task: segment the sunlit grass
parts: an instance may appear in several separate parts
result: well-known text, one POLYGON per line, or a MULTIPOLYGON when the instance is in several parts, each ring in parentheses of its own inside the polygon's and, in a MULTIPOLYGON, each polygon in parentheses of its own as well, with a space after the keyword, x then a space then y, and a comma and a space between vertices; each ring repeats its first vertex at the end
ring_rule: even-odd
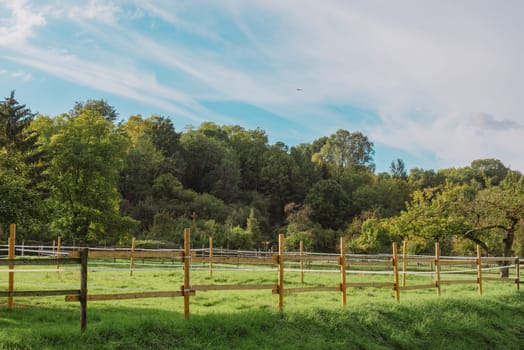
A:
MULTIPOLYGON (((278 311, 278 297, 269 290, 251 291, 220 291, 198 292, 191 300, 191 315, 187 322, 183 315, 183 298, 166 298, 95 302, 88 302, 88 329, 82 334, 79 329, 79 306, 76 302, 66 303, 63 297, 29 298, 15 298, 16 309, 10 311, 0 305, 0 349, 234 349, 450 349, 522 349, 524 342, 524 297, 513 284, 500 282, 485 282, 483 295, 479 296, 476 284, 442 286, 442 296, 438 297, 435 288, 401 292, 401 301, 397 304, 392 288, 348 288, 348 305, 343 308, 339 292, 315 292, 286 295, 284 301, 284 313, 278 311)), ((183 282, 183 271, 177 268, 168 270, 135 270, 131 277, 128 269, 89 271, 89 294, 102 293, 179 290, 183 282)), ((79 284, 79 269, 69 269, 61 272, 15 273, 15 290, 54 289, 76 289, 79 284)), ((192 284, 277 284, 277 271, 213 271, 213 276, 205 269, 192 272, 192 284)), ((340 278, 338 273, 305 272, 305 284, 301 285, 299 272, 285 272, 285 287, 337 286, 340 278)), ((362 281, 393 282, 393 275, 371 275, 349 274, 347 282, 362 281)), ((408 276, 408 285, 432 283, 432 276, 408 276)), ((0 290, 6 290, 8 273, 0 273, 0 290)))

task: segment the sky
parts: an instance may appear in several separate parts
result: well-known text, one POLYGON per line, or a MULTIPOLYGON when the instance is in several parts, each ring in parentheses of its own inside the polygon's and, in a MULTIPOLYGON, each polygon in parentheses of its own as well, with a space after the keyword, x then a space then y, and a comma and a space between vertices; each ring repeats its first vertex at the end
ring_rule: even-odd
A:
POLYGON ((147 117, 154 114, 171 118, 177 130, 206 121, 224 125, 238 124, 247 129, 260 127, 266 131, 271 143, 282 141, 291 146, 312 141, 340 129, 363 132, 374 144, 377 171, 388 171, 392 161, 401 158, 408 168, 436 169, 468 166, 474 159, 495 158, 515 170, 524 171, 524 115, 524 1, 516 0, 321 0, 168 0, 74 1, 0 0, 0 93, 6 98, 13 89, 17 100, 39 113, 52 116, 69 111, 77 100, 104 99, 115 107, 122 119, 137 114, 147 117))

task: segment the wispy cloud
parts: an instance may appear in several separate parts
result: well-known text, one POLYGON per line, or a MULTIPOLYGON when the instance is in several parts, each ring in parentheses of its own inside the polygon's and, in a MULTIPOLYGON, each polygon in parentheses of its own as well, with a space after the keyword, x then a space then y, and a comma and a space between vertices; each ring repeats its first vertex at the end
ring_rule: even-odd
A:
POLYGON ((44 17, 39 13, 32 10, 30 5, 27 0, 2 0, 0 3, 0 8, 5 15, 0 17, 0 46, 7 45, 14 45, 29 38, 34 36, 34 32, 35 28, 46 24, 44 17))
MULTIPOLYGON (((207 101, 234 102, 252 105, 304 126, 306 131, 296 135, 298 141, 308 141, 341 128, 362 130, 375 141, 415 155, 431 152, 442 162, 435 166, 461 166, 478 157, 495 157, 524 170, 524 160, 513 151, 524 146, 521 99, 521 83, 524 79, 524 70, 520 69, 524 54, 523 25, 520 20, 524 14, 523 2, 509 0, 504 2, 465 0, 459 3, 433 1, 361 2, 300 0, 294 1, 261 0, 249 1, 198 1, 186 2, 135 0, 112 2, 91 0, 86 2, 54 1, 41 5, 27 1, 0 1, 7 12, 0 19, 0 45, 3 57, 18 63, 23 71, 30 67, 73 83, 142 102, 196 122, 217 115, 204 106, 207 101), (55 34, 59 40, 41 42, 36 28, 50 28, 57 23, 70 31, 55 34), (356 120, 344 114, 346 110, 332 106, 349 106, 373 112, 374 121, 356 120), (72 35, 79 32, 84 33, 86 37, 72 35), (10 45, 20 41, 23 45, 10 45)), ((243 122, 227 116, 218 116, 219 121, 243 122)))

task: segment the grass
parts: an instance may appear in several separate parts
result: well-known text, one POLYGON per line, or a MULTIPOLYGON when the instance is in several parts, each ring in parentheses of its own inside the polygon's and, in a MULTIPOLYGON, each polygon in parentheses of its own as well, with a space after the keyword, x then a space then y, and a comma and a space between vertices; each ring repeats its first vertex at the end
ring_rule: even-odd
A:
MULTIPOLYGON (((477 349, 524 349, 524 294, 508 283, 485 282, 483 297, 479 296, 475 285, 442 286, 442 297, 437 297, 434 289, 401 292, 401 302, 397 303, 390 288, 348 288, 348 305, 342 308, 339 293, 306 293, 286 295, 282 314, 277 309, 277 297, 268 290, 199 292, 191 300, 191 315, 189 320, 183 320, 183 298, 167 298, 101 302, 90 302, 88 306, 88 328, 83 334, 79 330, 79 303, 65 303, 62 297, 32 298, 15 298, 16 308, 11 311, 0 305, 0 349, 477 349)), ((89 276, 90 293, 126 292, 148 290, 179 290, 183 277, 181 270, 147 271, 137 270, 132 277, 125 271, 90 271, 89 276)), ((59 273, 16 273, 16 290, 78 288, 78 270, 72 270, 59 273)), ((215 271, 211 278, 206 271, 195 271, 192 276, 192 284, 270 284, 276 282, 276 272, 215 271)), ((337 274, 305 273, 306 286, 328 285, 335 286, 340 278, 337 274)), ((348 282, 359 280, 390 281, 392 276, 374 276, 348 275, 348 282)), ((286 273, 286 287, 300 286, 298 273, 286 273)), ((429 283, 430 277, 409 276, 408 284, 429 283)), ((5 290, 7 274, 1 273, 0 286, 5 290)))

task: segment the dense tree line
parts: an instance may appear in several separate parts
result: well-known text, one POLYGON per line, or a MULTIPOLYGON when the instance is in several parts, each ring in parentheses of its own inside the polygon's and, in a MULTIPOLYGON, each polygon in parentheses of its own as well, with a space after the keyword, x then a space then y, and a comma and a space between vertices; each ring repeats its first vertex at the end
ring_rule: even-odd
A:
POLYGON ((193 227, 195 245, 205 244, 211 235, 215 243, 224 247, 265 248, 273 244, 277 233, 285 233, 287 248, 293 248, 302 240, 308 249, 323 250, 335 249, 339 236, 347 236, 352 251, 367 252, 387 250, 391 241, 409 238, 413 242, 411 249, 417 252, 427 251, 435 240, 441 241, 449 252, 468 253, 476 242, 491 254, 513 254, 522 248, 522 220, 524 216, 524 188, 522 175, 494 159, 474 160, 469 167, 437 170, 411 169, 408 173, 401 159, 394 160, 388 173, 375 173, 374 145, 362 132, 341 130, 308 143, 291 147, 281 142, 269 145, 267 133, 260 128, 249 130, 237 125, 218 125, 210 121, 178 131, 170 118, 155 115, 148 117, 134 115, 119 123, 116 110, 103 99, 75 103, 71 111, 53 117, 35 114, 27 107, 16 100, 13 91, 0 105, 0 230, 13 221, 18 224, 20 233, 25 239, 48 240, 60 233, 66 239, 87 243, 109 244, 126 243, 132 237, 181 245, 183 227, 193 227))

